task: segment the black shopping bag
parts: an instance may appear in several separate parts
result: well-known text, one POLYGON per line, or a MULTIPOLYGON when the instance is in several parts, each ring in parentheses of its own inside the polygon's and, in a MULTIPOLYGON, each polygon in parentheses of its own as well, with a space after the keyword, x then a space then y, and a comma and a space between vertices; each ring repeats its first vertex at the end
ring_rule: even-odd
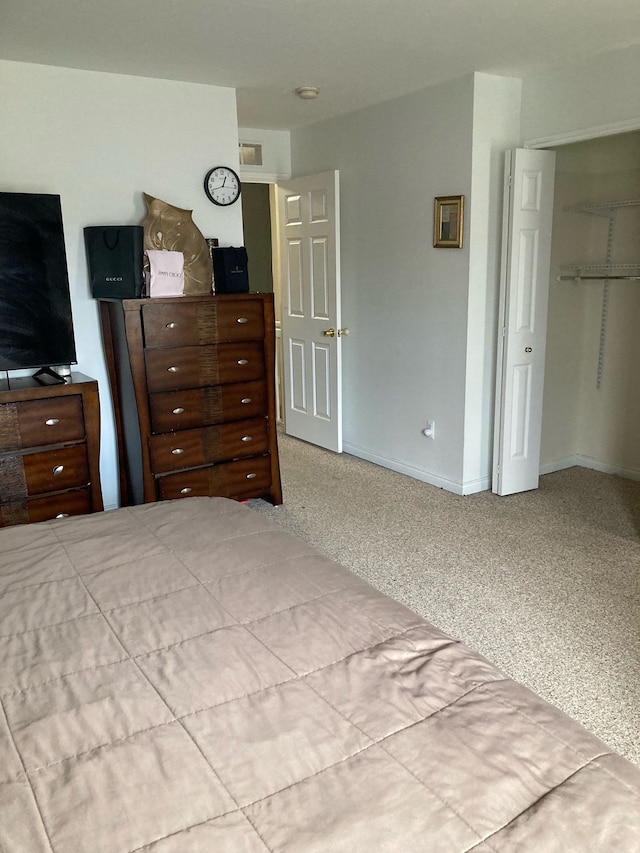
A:
POLYGON ((245 247, 213 247, 211 251, 213 263, 214 285, 216 294, 225 293, 244 293, 249 291, 248 264, 247 252, 245 247))
POLYGON ((143 277, 143 226, 131 226, 89 226, 84 228, 84 237, 92 296, 96 298, 138 298, 142 295, 143 277))

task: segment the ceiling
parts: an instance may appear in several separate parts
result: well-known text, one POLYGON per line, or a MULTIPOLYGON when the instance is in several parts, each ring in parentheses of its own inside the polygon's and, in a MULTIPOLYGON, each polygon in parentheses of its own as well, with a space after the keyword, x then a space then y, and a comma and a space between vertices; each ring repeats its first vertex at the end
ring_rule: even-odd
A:
POLYGON ((52 0, 0 0, 0 59, 202 83, 237 88, 239 126, 291 130, 477 71, 521 77, 550 66, 556 68, 579 64, 602 52, 640 45, 640 2, 634 0, 380 0, 52 0), (302 101, 293 94, 296 86, 316 85, 321 91, 316 101, 302 101))

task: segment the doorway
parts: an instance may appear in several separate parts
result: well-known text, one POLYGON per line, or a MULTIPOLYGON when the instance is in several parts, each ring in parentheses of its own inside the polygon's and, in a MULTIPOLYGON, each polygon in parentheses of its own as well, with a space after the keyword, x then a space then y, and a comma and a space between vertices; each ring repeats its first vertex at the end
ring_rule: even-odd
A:
POLYGON ((331 170, 323 173, 303 176, 272 184, 248 185, 243 201, 243 215, 245 219, 245 242, 249 257, 249 281, 252 288, 273 291, 276 320, 277 408, 279 422, 284 423, 287 433, 336 452, 342 451, 342 413, 341 368, 342 336, 348 334, 348 329, 341 327, 339 209, 339 173, 331 170))
POLYGON ((275 226, 276 216, 276 185, 271 183, 252 183, 243 181, 241 197, 245 245, 249 260, 248 265, 250 292, 274 292, 274 300, 276 336, 276 403, 277 423, 284 425, 284 410, 282 338, 279 262, 276 240, 275 226))
POLYGON ((636 375, 640 360, 640 281, 632 280, 640 274, 640 132, 633 132, 556 146, 556 165, 546 362, 542 421, 541 474, 579 465, 640 480, 640 390, 636 375), (602 265, 608 262, 611 266, 608 280, 602 265), (584 277, 570 278, 581 271, 584 277))

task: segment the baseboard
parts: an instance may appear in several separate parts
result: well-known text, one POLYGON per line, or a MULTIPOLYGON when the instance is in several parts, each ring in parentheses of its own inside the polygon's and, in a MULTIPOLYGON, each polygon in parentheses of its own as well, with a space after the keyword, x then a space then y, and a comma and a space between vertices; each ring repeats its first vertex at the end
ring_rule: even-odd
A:
POLYGON ((492 479, 489 475, 488 477, 470 481, 465 481, 462 485, 462 495, 469 495, 485 491, 490 490, 492 486, 492 479))
POLYGON ((627 479, 640 480, 640 471, 633 469, 608 464, 584 455, 578 454, 573 456, 541 465, 540 470, 541 475, 546 474, 565 469, 569 467, 578 466, 596 470, 604 473, 616 475, 627 479))
POLYGON ((540 476, 573 467, 581 464, 578 456, 573 456, 545 463, 540 465, 540 476))
MULTIPOLYGON (((456 481, 434 475, 390 457, 380 455, 369 451, 356 445, 345 442, 342 449, 349 454, 397 472, 458 495, 471 494, 472 491, 466 491, 466 485, 456 481)), ((481 491, 489 486, 475 488, 475 484, 472 484, 473 491, 481 491)))
MULTIPOLYGON (((354 456, 405 475, 417 480, 461 496, 470 495, 491 489, 492 483, 491 476, 463 483, 435 475, 395 459, 375 453, 353 444, 345 442, 343 446, 344 451, 354 456)), ((581 454, 545 463, 540 466, 540 476, 576 466, 587 468, 633 480, 640 480, 640 471, 611 465, 581 454)))

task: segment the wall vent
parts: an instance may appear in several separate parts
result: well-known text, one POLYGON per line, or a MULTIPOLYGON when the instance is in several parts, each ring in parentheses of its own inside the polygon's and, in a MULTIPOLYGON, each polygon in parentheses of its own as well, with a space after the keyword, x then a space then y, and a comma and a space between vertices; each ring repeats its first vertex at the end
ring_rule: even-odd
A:
POLYGON ((244 166, 260 166, 263 164, 262 149, 262 145, 258 143, 239 142, 240 164, 244 166))

